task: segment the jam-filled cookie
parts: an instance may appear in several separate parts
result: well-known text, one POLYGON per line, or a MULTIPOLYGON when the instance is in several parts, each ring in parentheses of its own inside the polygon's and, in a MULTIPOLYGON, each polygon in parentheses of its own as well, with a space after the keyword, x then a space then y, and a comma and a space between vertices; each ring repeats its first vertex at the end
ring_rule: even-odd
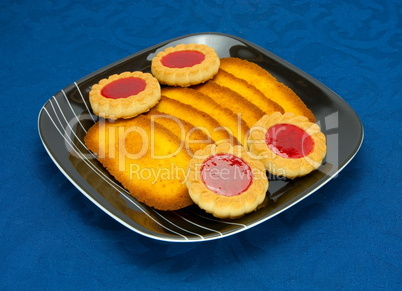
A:
POLYGON ((158 79, 160 83, 172 86, 186 87, 202 83, 210 79, 218 72, 220 64, 220 60, 214 49, 206 45, 200 44, 180 44, 174 47, 169 47, 159 53, 152 59, 151 70, 153 75, 158 79))
POLYGON ((89 93, 89 98, 93 112, 97 115, 104 118, 113 119, 123 118, 125 119, 134 117, 141 113, 148 111, 152 107, 157 104, 161 97, 161 92, 160 85, 157 79, 150 74, 137 71, 135 72, 126 72, 119 74, 114 74, 107 78, 103 79, 98 83, 94 85, 89 93))
POLYGON ((288 113, 282 114, 278 112, 271 115, 265 115, 251 128, 248 140, 248 148, 255 158, 260 159, 269 173, 279 176, 283 176, 289 178, 293 178, 306 175, 316 169, 320 166, 326 154, 326 138, 317 124, 310 122, 305 116, 297 116, 292 113, 288 113))
POLYGON ((241 145, 233 146, 229 143, 222 143, 218 145, 212 144, 207 146, 203 149, 197 151, 190 162, 188 168, 189 171, 186 183, 191 199, 201 208, 219 218, 227 218, 234 219, 253 211, 264 201, 268 187, 268 181, 264 165, 259 161, 252 158, 248 152, 241 145))

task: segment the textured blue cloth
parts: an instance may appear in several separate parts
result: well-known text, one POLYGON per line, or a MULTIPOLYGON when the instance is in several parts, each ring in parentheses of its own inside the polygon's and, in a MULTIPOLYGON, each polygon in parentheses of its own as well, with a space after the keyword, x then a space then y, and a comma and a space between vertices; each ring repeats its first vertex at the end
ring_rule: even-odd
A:
POLYGON ((402 286, 401 164, 402 92, 402 3, 397 0, 308 1, 304 0, 234 1, 211 0, 201 1, 21 1, 0 4, 0 77, 1 135, 0 238, 0 290, 66 289, 91 290, 163 290, 171 288, 182 290, 302 289, 307 290, 400 290, 402 286), (220 32, 242 37, 272 52, 308 73, 340 95, 356 110, 365 128, 365 140, 357 156, 337 177, 311 196, 278 216, 245 232, 219 240, 200 243, 169 243, 149 239, 127 229, 100 210, 76 189, 55 166, 43 147, 37 131, 37 116, 43 104, 57 91, 92 72, 124 57, 165 40, 195 32, 220 32))

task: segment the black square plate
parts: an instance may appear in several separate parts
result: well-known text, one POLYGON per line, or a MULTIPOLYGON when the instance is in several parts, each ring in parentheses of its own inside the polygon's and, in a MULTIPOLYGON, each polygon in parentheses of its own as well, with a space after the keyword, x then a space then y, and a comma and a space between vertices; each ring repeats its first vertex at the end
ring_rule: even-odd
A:
POLYGON ((159 240, 175 242, 186 242, 203 241, 221 238, 246 230, 269 219, 294 205, 314 192, 334 177, 346 166, 359 150, 363 140, 363 127, 356 113, 344 100, 318 81, 285 61, 264 49, 238 37, 217 33, 198 33, 184 36, 164 42, 132 55, 99 70, 68 86, 50 98, 40 111, 38 119, 38 130, 44 146, 52 159, 65 176, 88 198, 96 205, 112 217, 130 229, 145 236, 159 240), (174 46, 181 43, 201 43, 213 47, 220 57, 238 57, 258 64, 295 91, 316 116, 317 121, 327 138, 327 156, 322 166, 317 170, 306 176, 292 180, 286 180, 272 177, 266 200, 258 210, 236 220, 220 220, 212 217, 194 205, 178 211, 169 212, 157 211, 137 201, 107 172, 85 146, 82 140, 86 132, 97 120, 90 110, 88 95, 92 85, 113 74, 128 71, 137 71, 150 72, 151 60, 156 53, 170 46, 174 46))

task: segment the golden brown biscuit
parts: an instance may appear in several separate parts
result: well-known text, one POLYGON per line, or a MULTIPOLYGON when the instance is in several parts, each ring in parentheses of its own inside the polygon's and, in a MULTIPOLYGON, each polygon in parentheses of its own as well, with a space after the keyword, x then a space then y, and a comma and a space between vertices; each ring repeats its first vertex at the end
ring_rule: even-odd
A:
POLYGON ((271 115, 266 115, 251 128, 248 143, 248 148, 255 158, 259 159, 265 166, 268 172, 275 175, 293 178, 306 175, 316 169, 320 166, 326 154, 326 139, 324 135, 317 124, 310 122, 305 116, 297 116, 290 112, 283 114, 278 112, 271 115))
POLYGON ((218 104, 229 109, 240 117, 246 124, 249 129, 253 125, 265 114, 262 110, 252 103, 236 92, 226 87, 221 86, 214 82, 209 81, 203 84, 197 85, 192 87, 193 89, 206 95, 213 99, 218 104))
POLYGON ((176 210, 192 204, 185 183, 187 165, 192 157, 180 148, 181 142, 174 134, 158 123, 152 124, 150 118, 144 115, 140 115, 135 118, 111 122, 103 119, 90 128, 85 137, 84 141, 89 150, 95 153, 98 159, 109 172, 113 176, 139 201, 160 210, 176 210))
POLYGON ((227 142, 235 142, 234 137, 213 118, 209 115, 204 112, 197 109, 192 106, 170 98, 162 95, 161 101, 156 105, 155 109, 161 112, 175 116, 176 116, 183 120, 196 126, 195 130, 201 130, 216 143, 227 142))
POLYGON ((112 75, 106 79, 103 79, 93 86, 89 94, 89 98, 92 109, 95 114, 104 118, 112 119, 125 118, 123 119, 131 118, 139 114, 147 111, 157 103, 161 97, 160 90, 160 84, 151 74, 139 72, 126 72, 119 74, 112 75))
POLYGON ((217 72, 219 68, 220 60, 214 49, 206 45, 200 44, 181 44, 174 47, 170 47, 159 53, 152 59, 151 68, 152 74, 158 79, 160 83, 173 86, 187 87, 193 85, 202 83, 212 78, 217 72))
POLYGON ((173 133, 180 139, 181 143, 182 150, 185 150, 192 157, 196 151, 203 148, 207 145, 213 143, 213 140, 202 130, 196 127, 192 124, 182 119, 172 115, 160 112, 153 107, 147 114, 150 118, 152 123, 157 123, 165 127, 173 133))
POLYGON ((217 120, 220 126, 213 130, 220 130, 223 128, 229 131, 233 138, 233 144, 242 143, 245 135, 249 129, 244 122, 241 121, 241 117, 239 117, 229 109, 221 106, 211 98, 206 95, 196 91, 196 90, 190 88, 168 87, 164 87, 161 91, 163 95, 189 105, 202 111, 216 120, 217 120))
POLYGON ((256 87, 249 83, 245 80, 234 76, 234 75, 227 72, 221 68, 211 81, 228 88, 236 92, 241 95, 250 102, 261 109, 265 114, 271 114, 275 112, 279 112, 284 113, 284 109, 277 103, 268 98, 260 91, 256 87))
POLYGON ((268 187, 268 181, 264 166, 261 162, 252 158, 245 150, 242 146, 233 146, 228 143, 223 143, 219 145, 209 145, 204 149, 196 152, 189 165, 189 174, 186 183, 192 200, 201 208, 219 218, 238 218, 245 214, 253 211, 264 201, 268 187))
POLYGON ((259 90, 268 98, 279 104, 286 112, 292 112, 297 115, 306 116, 311 122, 315 122, 316 120, 312 112, 296 94, 288 87, 282 83, 278 82, 277 79, 265 70, 256 64, 248 61, 237 58, 222 58, 220 68, 232 74, 237 77, 245 80, 249 83, 253 85, 259 90))

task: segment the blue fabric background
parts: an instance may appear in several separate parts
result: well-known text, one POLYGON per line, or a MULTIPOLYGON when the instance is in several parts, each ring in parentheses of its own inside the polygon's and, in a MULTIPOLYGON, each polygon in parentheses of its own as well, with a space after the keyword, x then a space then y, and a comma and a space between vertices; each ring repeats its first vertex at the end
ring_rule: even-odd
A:
POLYGON ((19 1, 3 1, 0 5, 0 104, 2 120, 0 124, 0 153, 2 182, 0 186, 0 290, 66 289, 131 290, 164 290, 173 287, 177 290, 239 290, 243 289, 298 290, 397 290, 402 288, 401 162, 402 92, 402 3, 397 0, 343 0, 337 1, 277 0, 225 1, 221 0, 187 1, 90 1, 23 0, 19 1), (37 116, 43 104, 57 91, 92 72, 124 57, 165 40, 191 33, 212 31, 235 35, 256 43, 310 74, 341 96, 356 110, 365 128, 365 138, 362 148, 355 158, 337 177, 307 199, 272 219, 252 229, 224 239, 200 243, 166 243, 146 238, 127 229, 102 212, 78 191, 53 164, 42 145, 37 130, 37 116))

